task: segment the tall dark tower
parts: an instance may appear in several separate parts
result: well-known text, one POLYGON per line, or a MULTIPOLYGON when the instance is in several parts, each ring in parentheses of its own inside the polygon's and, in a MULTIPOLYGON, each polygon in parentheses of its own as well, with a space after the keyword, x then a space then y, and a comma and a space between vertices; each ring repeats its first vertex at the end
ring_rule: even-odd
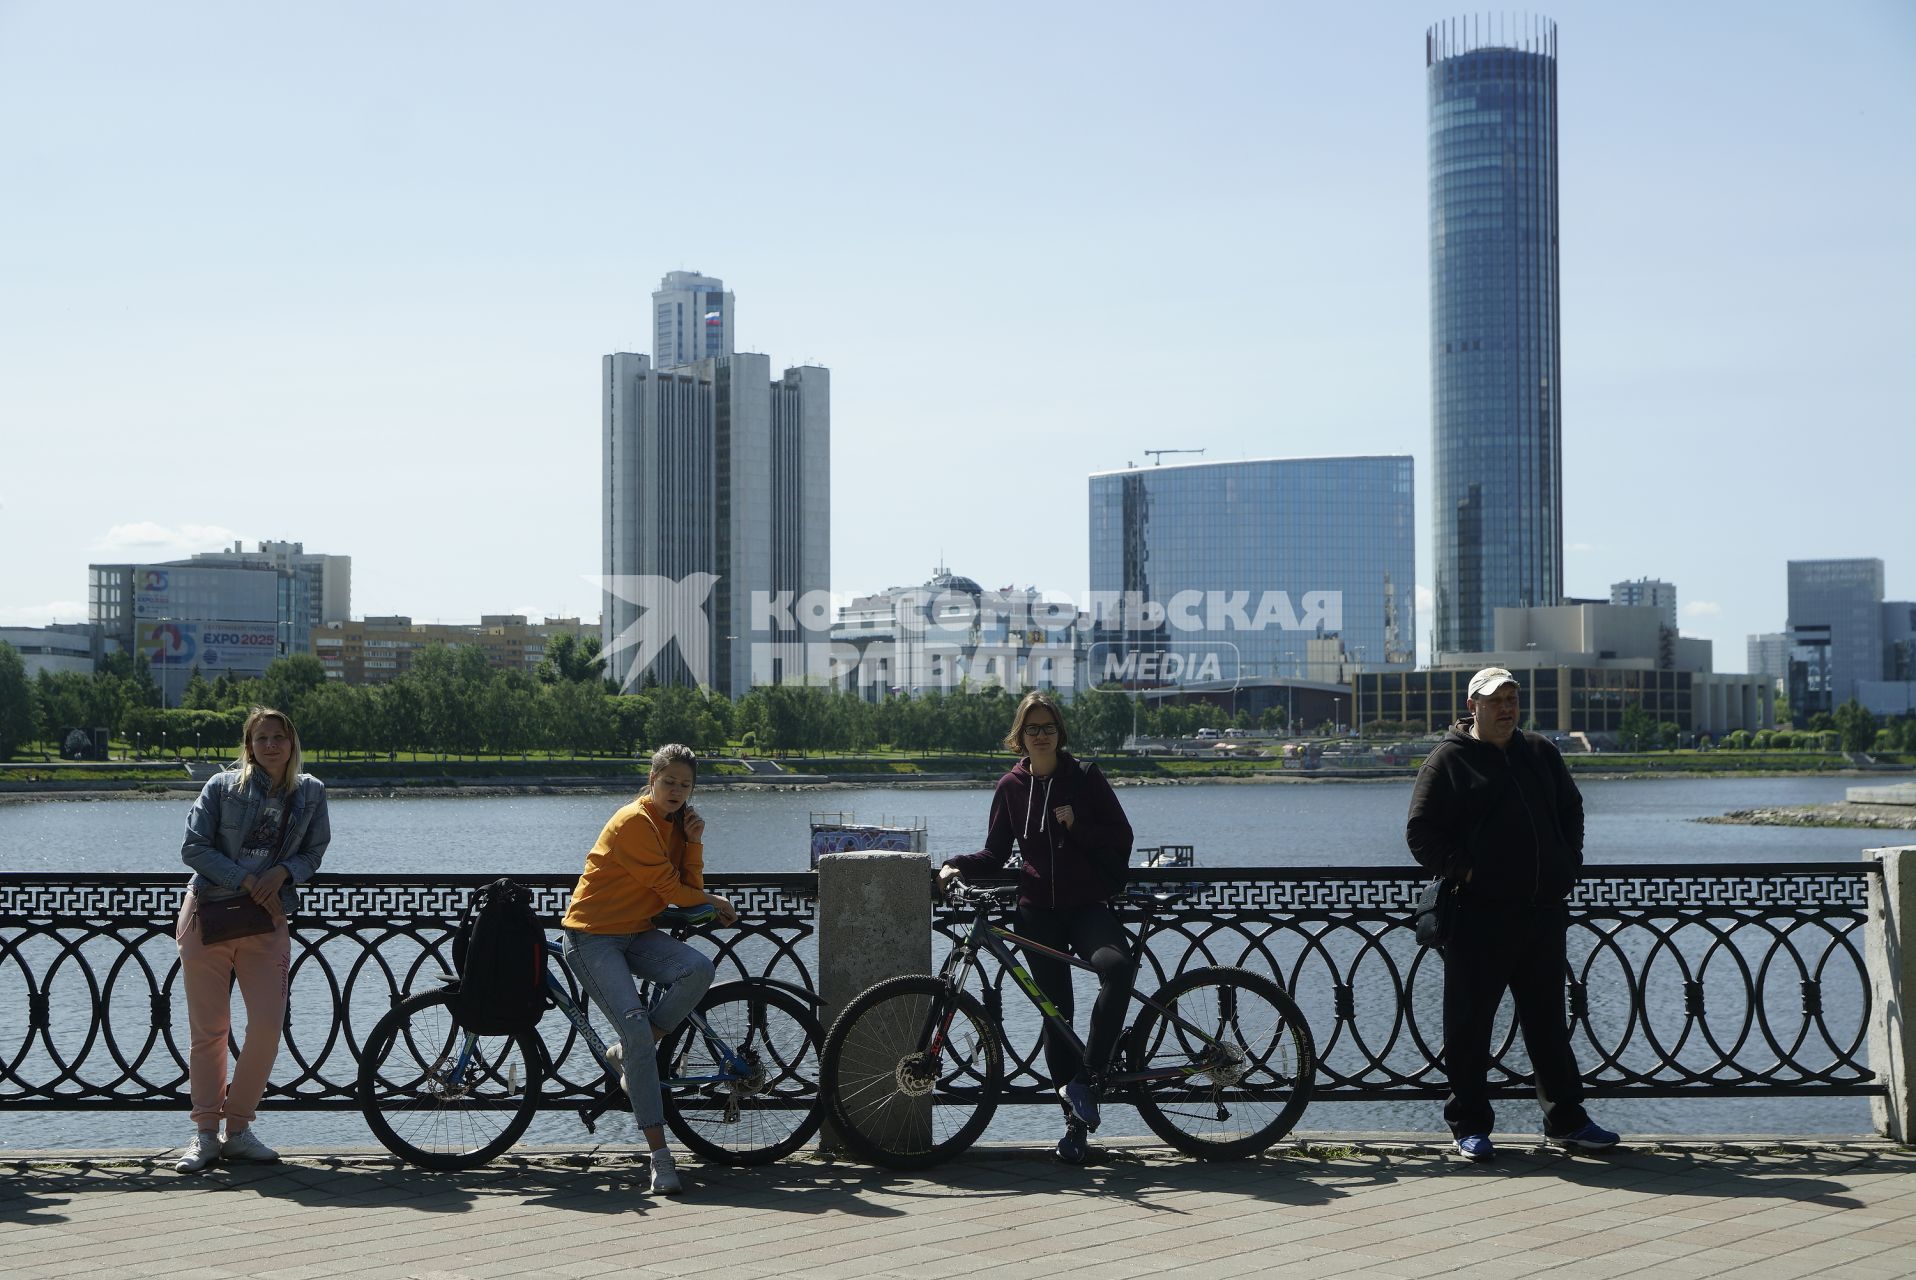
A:
POLYGON ((1429 117, 1431 343, 1436 651, 1483 651, 1492 648, 1495 607, 1556 605, 1563 591, 1561 413, 1557 174, 1556 27, 1548 19, 1459 18, 1431 27, 1426 36, 1429 117))

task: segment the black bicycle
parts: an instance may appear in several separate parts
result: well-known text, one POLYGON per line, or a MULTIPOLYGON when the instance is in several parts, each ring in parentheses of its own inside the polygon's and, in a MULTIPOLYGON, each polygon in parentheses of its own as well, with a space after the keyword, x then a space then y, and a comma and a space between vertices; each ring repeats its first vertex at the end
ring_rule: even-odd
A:
MULTIPOLYGON (((708 1160, 733 1165, 767 1164, 797 1149, 815 1133, 823 1117, 817 1087, 822 1031, 813 1011, 817 997, 801 988, 766 977, 714 984, 686 1020, 659 1044, 659 1075, 666 1123, 689 1150, 708 1160)), ((540 1104, 541 1083, 554 1069, 537 1027, 506 1035, 479 1035, 459 1026, 452 1009, 455 983, 404 998, 372 1028, 361 1054, 356 1096, 369 1127, 386 1148, 411 1163, 437 1170, 475 1169, 507 1150, 524 1134, 540 1104)), ((589 1133, 603 1112, 628 1106, 617 1065, 568 984, 546 967, 545 980, 548 999, 569 1021, 601 1070, 600 1090, 577 1112, 589 1133)), ((668 910, 657 922, 681 935, 716 916, 710 907, 668 910)), ((559 942, 548 939, 544 955, 565 967, 559 942)))
MULTIPOLYGON (((1017 935, 991 919, 1015 902, 1016 888, 980 888, 953 884, 951 900, 976 909, 971 926, 936 976, 909 975, 880 982, 851 1000, 826 1037, 821 1069, 823 1098, 847 1146, 862 1158, 896 1169, 923 1168, 965 1150, 983 1133, 1003 1096, 1003 1027, 965 987, 966 976, 980 972, 981 952, 993 955, 1043 1017, 1050 1034, 1066 1036, 1083 1053, 1083 1042, 1040 991, 1008 944, 1034 949, 1088 971, 1092 965, 1017 935)), ((1267 977, 1238 968, 1208 967, 1178 974, 1151 996, 1132 995, 1144 1008, 1118 1042, 1113 1069, 1094 1084, 1094 1096, 1133 1102, 1153 1132, 1179 1150, 1206 1159, 1240 1158, 1264 1150, 1289 1133, 1308 1103, 1316 1070, 1310 1027, 1292 1000, 1267 977)), ((1173 895, 1131 892, 1119 901, 1150 910, 1176 901, 1173 895)), ((1134 960, 1143 954, 1143 930, 1132 945, 1134 960)))

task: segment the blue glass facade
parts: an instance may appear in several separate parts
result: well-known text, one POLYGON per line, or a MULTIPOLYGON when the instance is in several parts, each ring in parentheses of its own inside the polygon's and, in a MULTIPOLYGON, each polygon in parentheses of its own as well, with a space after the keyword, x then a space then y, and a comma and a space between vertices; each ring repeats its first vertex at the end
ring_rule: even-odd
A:
POLYGON ((1563 569, 1555 26, 1541 19, 1502 29, 1469 19, 1433 27, 1427 36, 1429 131, 1435 646, 1441 652, 1490 650, 1496 607, 1555 605, 1562 597, 1563 569))
POLYGON ((1132 469, 1090 476, 1089 526, 1092 641, 1088 684, 1190 683, 1201 680, 1303 675, 1310 640, 1339 635, 1347 653, 1367 666, 1412 666, 1415 651, 1413 462, 1405 456, 1250 461, 1132 469), (1136 678, 1115 677, 1109 663, 1137 650, 1178 655, 1170 671, 1130 667, 1136 678), (1208 672, 1200 662, 1204 654, 1219 654, 1219 664, 1208 672))

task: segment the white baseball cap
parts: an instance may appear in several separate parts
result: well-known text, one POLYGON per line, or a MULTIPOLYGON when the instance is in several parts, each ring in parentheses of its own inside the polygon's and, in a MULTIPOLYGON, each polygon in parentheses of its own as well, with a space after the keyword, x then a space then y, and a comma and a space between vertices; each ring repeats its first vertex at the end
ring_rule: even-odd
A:
POLYGON ((1477 672, 1471 679, 1468 686, 1467 697, 1472 700, 1493 695, 1505 684, 1517 685, 1517 681, 1510 671, 1501 667, 1487 667, 1477 672))

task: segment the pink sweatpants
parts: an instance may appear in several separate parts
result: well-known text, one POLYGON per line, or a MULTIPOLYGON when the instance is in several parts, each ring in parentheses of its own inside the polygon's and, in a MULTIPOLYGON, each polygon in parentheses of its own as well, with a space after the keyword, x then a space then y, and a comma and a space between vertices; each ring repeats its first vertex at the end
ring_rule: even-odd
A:
POLYGON ((200 940, 195 894, 187 893, 175 926, 190 1033, 189 1076, 192 1121, 199 1130, 217 1129, 223 1117, 229 1135, 245 1129, 254 1118, 278 1051, 288 1001, 289 931, 284 919, 273 932, 207 945, 200 940), (230 984, 235 974, 247 1014, 247 1035, 228 1086, 227 1061, 231 1022, 230 984))

